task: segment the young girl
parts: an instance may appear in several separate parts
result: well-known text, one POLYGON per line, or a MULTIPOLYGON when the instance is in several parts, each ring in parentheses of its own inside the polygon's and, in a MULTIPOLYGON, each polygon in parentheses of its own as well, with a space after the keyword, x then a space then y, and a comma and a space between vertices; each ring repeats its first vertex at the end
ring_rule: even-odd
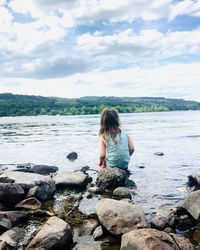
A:
POLYGON ((127 169, 130 160, 130 156, 133 154, 134 150, 134 146, 132 141, 128 135, 122 130, 120 128, 120 122, 118 114, 116 110, 112 109, 105 108, 102 113, 101 115, 100 126, 99 136, 100 152, 100 157, 99 166, 102 167, 117 167, 121 169, 127 169))

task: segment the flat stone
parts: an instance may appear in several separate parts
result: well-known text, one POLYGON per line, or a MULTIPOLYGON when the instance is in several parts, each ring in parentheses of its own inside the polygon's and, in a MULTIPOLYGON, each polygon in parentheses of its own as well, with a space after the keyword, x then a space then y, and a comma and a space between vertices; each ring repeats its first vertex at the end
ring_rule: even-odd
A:
POLYGON ((35 197, 31 197, 31 198, 26 199, 15 205, 16 208, 24 208, 26 209, 37 210, 41 208, 41 202, 36 199, 35 197))
POLYGON ((99 201, 96 207, 96 212, 99 219, 102 225, 111 233, 115 235, 120 235, 135 229, 148 227, 148 224, 144 213, 138 206, 125 202, 107 198, 99 201))
POLYGON ((45 165, 35 165, 33 166, 29 169, 35 173, 43 175, 47 175, 51 173, 54 173, 58 171, 58 167, 45 165))
POLYGON ((86 186, 88 183, 88 176, 81 172, 72 172, 66 171, 64 172, 60 172, 53 177, 53 179, 55 182, 56 186, 61 187, 72 187, 70 186, 79 187, 86 186))

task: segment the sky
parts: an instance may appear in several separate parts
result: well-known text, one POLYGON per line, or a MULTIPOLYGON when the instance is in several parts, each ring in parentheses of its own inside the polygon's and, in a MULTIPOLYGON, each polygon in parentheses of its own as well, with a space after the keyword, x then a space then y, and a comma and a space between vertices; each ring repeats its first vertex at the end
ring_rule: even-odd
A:
POLYGON ((106 96, 155 97, 178 98, 200 101, 200 0, 0 0, 0 93, 6 93, 62 97, 73 98, 84 96, 106 96))

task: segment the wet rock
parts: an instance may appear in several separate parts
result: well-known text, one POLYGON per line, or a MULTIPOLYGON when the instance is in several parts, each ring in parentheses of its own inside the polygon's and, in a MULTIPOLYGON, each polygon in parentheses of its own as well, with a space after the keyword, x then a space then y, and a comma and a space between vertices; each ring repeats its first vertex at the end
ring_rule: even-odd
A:
POLYGON ((94 230, 93 235, 94 240, 98 240, 99 239, 104 236, 102 235, 104 234, 101 226, 99 226, 94 230))
POLYGON ((49 182, 51 183, 44 183, 39 186, 36 186, 28 190, 30 191, 28 192, 27 197, 31 197, 33 196, 39 199, 40 200, 44 201, 48 200, 54 195, 55 191, 56 190, 54 181, 49 182))
POLYGON ((7 219, 12 223, 12 227, 13 225, 14 227, 26 220, 28 216, 28 214, 23 212, 17 211, 7 211, 3 212, 0 212, 0 219, 6 218, 7 219))
POLYGON ((152 221, 152 227, 156 228, 157 229, 162 230, 167 227, 173 227, 174 225, 175 216, 169 208, 165 206, 160 206, 155 216, 152 221))
POLYGON ((183 204, 182 207, 186 209, 189 214, 191 214, 194 219, 197 220, 199 219, 200 211, 200 190, 192 192, 191 192, 187 198, 185 199, 183 204))
POLYGON ((15 227, 16 228, 13 228, 3 233, 0 237, 0 241, 1 241, 3 245, 4 243, 4 242, 10 246, 15 249, 19 249, 20 246, 22 242, 25 237, 25 233, 26 233, 24 229, 15 227))
POLYGON ((36 186, 40 186, 46 184, 55 191, 55 185, 52 179, 48 176, 41 175, 33 173, 22 173, 14 171, 8 171, 10 172, 6 172, 0 176, 3 177, 7 177, 13 180, 14 180, 15 184, 17 184, 21 186, 25 191, 27 191, 31 188, 35 187, 36 186))
POLYGON ((20 169, 20 168, 25 169, 30 169, 32 164, 30 163, 21 163, 23 164, 18 164, 16 167, 20 169))
POLYGON ((124 186, 127 179, 127 176, 126 171, 123 170, 118 168, 112 168, 106 167, 108 168, 104 168, 99 171, 96 181, 96 185, 102 189, 102 190, 115 188, 120 186, 124 186))
POLYGON ((82 187, 87 185, 88 183, 88 176, 84 174, 81 172, 71 172, 67 171, 65 172, 61 172, 57 174, 53 177, 54 182, 55 180, 56 187, 82 187))
POLYGON ((193 187, 194 186, 200 186, 200 170, 198 171, 193 174, 188 176, 188 182, 189 186, 193 187))
POLYGON ((10 221, 8 219, 4 218, 0 220, 0 234, 1 234, 10 229, 11 229, 12 225, 10 221))
POLYGON ((95 186, 93 187, 88 188, 88 192, 90 192, 96 194, 101 194, 102 192, 102 190, 98 187, 95 186))
POLYGON ((126 187, 130 189, 132 189, 136 187, 136 185, 134 181, 129 179, 128 179, 125 184, 126 187))
POLYGON ((78 158, 78 154, 76 152, 73 152, 69 153, 66 157, 70 160, 76 160, 78 158))
MULTIPOLYGON (((96 241, 95 242, 91 236, 83 236, 78 238, 78 241, 76 245, 73 249, 78 250, 100 250, 104 249, 100 246, 101 244, 101 242, 96 241)), ((108 249, 107 247, 106 249, 108 249)))
POLYGON ((4 177, 0 176, 0 183, 14 183, 14 180, 13 180, 8 177, 4 177))
POLYGON ((33 166, 29 169, 35 173, 43 175, 47 175, 51 173, 54 173, 58 171, 58 167, 45 165, 35 165, 33 166))
POLYGON ((80 237, 81 236, 87 236, 92 235, 95 229, 99 224, 99 222, 95 219, 85 219, 82 224, 81 227, 76 230, 76 235, 80 237))
POLYGON ((26 250, 43 249, 47 250, 49 249, 53 249, 66 250, 71 249, 72 242, 72 232, 70 226, 66 222, 59 218, 55 216, 53 217, 52 217, 45 223, 41 229, 31 241, 26 248, 26 250))
POLYGON ((131 198, 131 194, 129 189, 125 187, 120 187, 116 188, 113 192, 113 197, 121 199, 126 198, 132 199, 131 198))
POLYGON ((164 154, 163 152, 155 152, 154 155, 161 156, 165 155, 164 154))
POLYGON ((78 172, 79 171, 84 173, 85 175, 86 173, 90 168, 89 166, 82 166, 84 167, 79 167, 73 172, 78 172))
MULTIPOLYGON (((192 244, 187 240, 183 239, 184 242, 185 240, 185 244, 184 248, 182 248, 178 245, 180 241, 176 240, 176 242, 173 237, 166 233, 155 229, 137 229, 139 230, 134 230, 123 235, 122 237, 121 250, 127 250, 131 249, 138 250, 149 249, 178 250, 182 249, 187 250, 192 250, 192 244)), ((177 235, 176 239, 179 238, 177 235)), ((181 245, 182 247, 182 242, 181 245)))
POLYGON ((40 209, 41 207, 41 202, 36 199, 35 197, 31 197, 31 198, 26 199, 15 205, 16 208, 24 208, 34 210, 40 209))
POLYGON ((111 233, 115 235, 120 235, 135 229, 148 227, 148 225, 144 212, 138 207, 129 203, 106 198, 99 201, 96 207, 96 212, 99 219, 102 225, 111 233))
POLYGON ((0 183, 0 202, 1 202, 6 206, 11 206, 16 203, 23 199, 24 195, 24 191, 22 187, 17 184, 13 183, 0 183))

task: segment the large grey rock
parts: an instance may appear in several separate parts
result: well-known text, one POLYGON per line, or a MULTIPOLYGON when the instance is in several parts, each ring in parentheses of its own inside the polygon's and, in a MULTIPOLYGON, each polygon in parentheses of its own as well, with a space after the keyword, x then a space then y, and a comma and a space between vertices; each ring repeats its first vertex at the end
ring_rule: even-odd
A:
POLYGON ((124 186, 127 179, 127 176, 126 171, 123 170, 118 168, 112 168, 106 167, 108 168, 104 168, 99 171, 96 181, 96 185, 102 189, 102 190, 115 188, 120 186, 124 186))
POLYGON ((188 176, 189 181, 189 185, 192 186, 196 186, 200 185, 200 170, 196 172, 191 175, 188 176))
POLYGON ((45 249, 45 250, 52 249, 66 250, 71 249, 72 239, 72 232, 70 226, 66 222, 59 218, 55 216, 53 217, 52 217, 45 223, 41 229, 31 241, 26 248, 26 250, 45 249))
POLYGON ((167 227, 172 227, 174 224, 175 217, 171 210, 168 207, 164 206, 160 206, 159 209, 158 209, 156 214, 152 221, 152 227, 154 227, 158 229, 162 230, 167 227))
POLYGON ((26 220, 28 216, 28 214, 23 212, 17 211, 3 211, 5 212, 0 212, 0 219, 6 218, 7 219, 12 223, 12 227, 13 225, 14 227, 26 220))
POLYGON ((0 201, 6 205, 8 206, 12 206, 12 205, 17 203, 18 202, 22 199, 23 199, 24 195, 24 190, 20 185, 13 183, 0 183, 0 201))
POLYGON ((26 199, 15 205, 16 208, 24 208, 26 209, 37 210, 41 208, 41 202, 36 199, 35 197, 31 197, 31 198, 26 199))
POLYGON ((25 233, 26 233, 24 229, 15 227, 16 228, 13 228, 3 233, 0 237, 0 242, 4 243, 4 242, 10 246, 15 249, 19 249, 19 248, 21 245, 25 237, 25 233))
POLYGON ((57 174, 53 177, 53 179, 55 182, 56 186, 61 187, 79 187, 86 186, 88 183, 88 177, 87 175, 82 173, 83 172, 74 172, 64 171, 66 172, 61 172, 57 174))
POLYGON ((106 198, 99 201, 96 207, 96 212, 99 219, 102 225, 111 233, 115 235, 120 235, 135 229, 148 227, 148 225, 144 212, 138 207, 129 203, 106 198))
MULTIPOLYGON (((123 235, 122 238, 121 246, 120 250, 128 250, 132 249, 137 250, 148 250, 152 249, 167 250, 178 250, 182 249, 187 250, 192 250, 193 248, 192 244, 188 240, 184 239, 184 244, 181 238, 179 242, 174 240, 173 236, 171 236, 165 232, 159 231, 155 229, 137 229, 139 230, 134 230, 123 235), (183 243, 184 248, 181 247, 183 243), (178 244, 181 242, 180 246, 178 244)), ((175 237, 177 238, 175 239, 179 238, 181 237, 175 237)))
POLYGON ((37 198, 45 197, 41 200, 46 200, 52 197, 55 191, 55 184, 53 180, 48 176, 41 175, 33 173, 22 173, 14 171, 8 171, 10 172, 6 172, 0 176, 2 177, 6 177, 12 180, 14 180, 14 183, 19 185, 20 186, 26 191, 27 191, 32 188, 38 186, 39 188, 37 191, 37 198), (42 193, 43 194, 38 194, 38 193, 42 193), (45 196, 44 194, 45 192, 45 196))
POLYGON ((192 192, 191 192, 188 197, 184 200, 182 207, 186 209, 192 216, 195 220, 198 220, 199 219, 200 211, 200 190, 192 192))
POLYGON ((115 197, 120 199, 127 198, 131 199, 131 193, 129 189, 125 187, 120 187, 116 188, 113 192, 113 197, 115 197))

